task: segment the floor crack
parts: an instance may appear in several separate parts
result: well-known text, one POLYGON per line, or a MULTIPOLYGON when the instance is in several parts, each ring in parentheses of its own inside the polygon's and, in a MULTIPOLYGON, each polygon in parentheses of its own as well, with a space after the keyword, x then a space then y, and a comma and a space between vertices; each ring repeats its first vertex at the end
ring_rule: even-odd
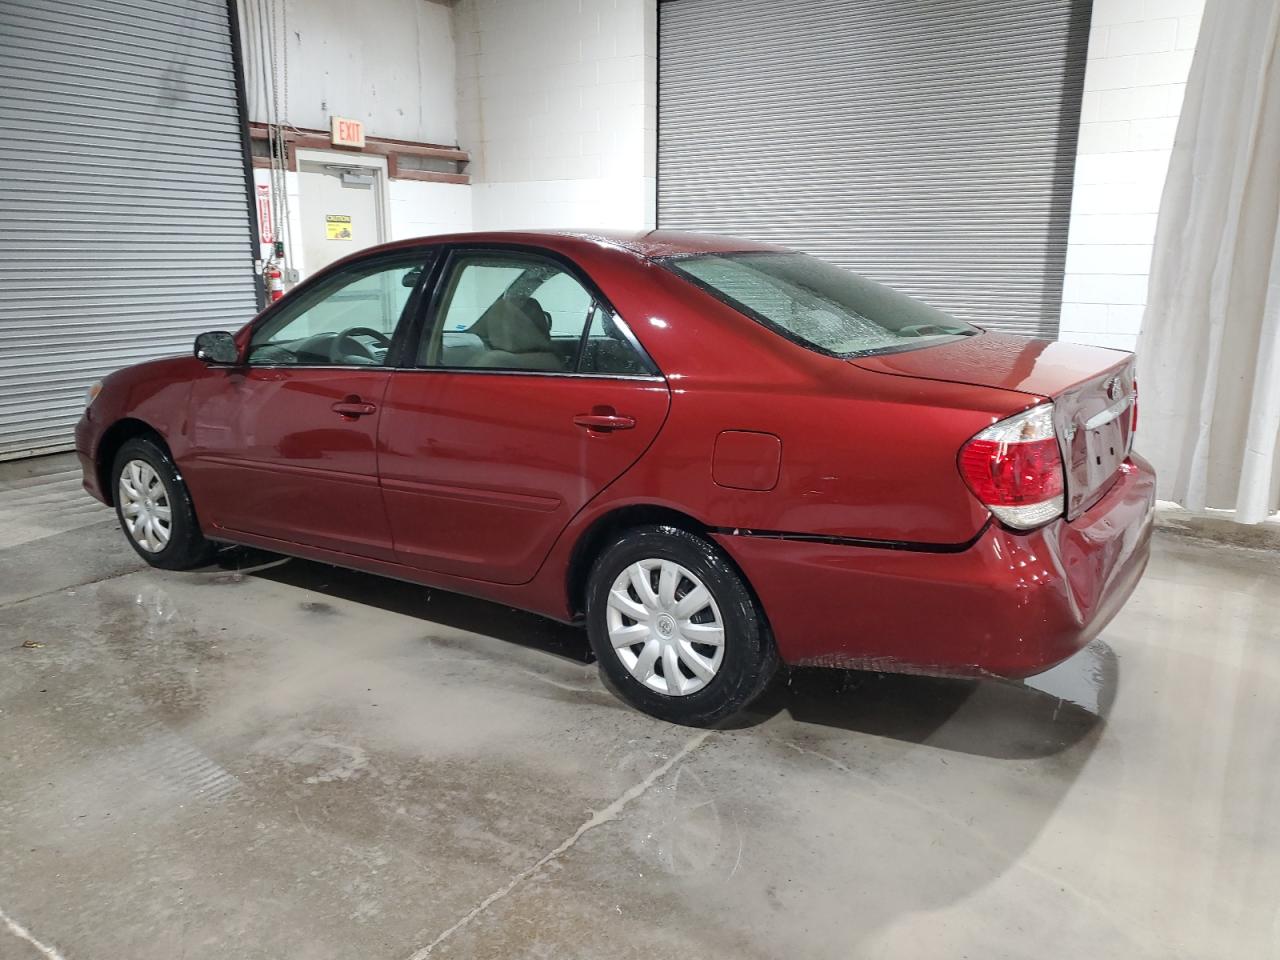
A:
POLYGON ((441 933, 430 943, 413 953, 408 960, 424 960, 431 955, 435 948, 468 925, 493 905, 513 892, 519 885, 572 848, 585 834, 599 826, 617 819, 625 807, 644 794, 674 767, 692 753, 705 741, 712 731, 704 730, 692 737, 671 757, 601 810, 592 812, 592 816, 556 847, 516 875, 507 883, 487 896, 459 920, 441 933))
POLYGON ((63 960, 62 955, 55 949, 43 943, 37 939, 21 924, 8 915, 4 910, 0 907, 0 920, 12 935, 30 944, 47 960, 63 960))

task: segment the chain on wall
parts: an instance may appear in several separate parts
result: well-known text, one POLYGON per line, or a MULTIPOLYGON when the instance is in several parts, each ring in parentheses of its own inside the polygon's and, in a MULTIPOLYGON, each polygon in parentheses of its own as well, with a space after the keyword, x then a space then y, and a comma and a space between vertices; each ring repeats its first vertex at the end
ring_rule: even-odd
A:
POLYGON ((283 243, 285 251, 291 250, 289 194, 287 180, 288 162, 288 147, 285 130, 296 130, 289 121, 288 24, 288 0, 252 0, 251 8, 256 25, 256 47, 253 53, 258 58, 259 75, 263 78, 264 100, 270 168, 270 186, 274 201, 271 205, 272 236, 283 243))

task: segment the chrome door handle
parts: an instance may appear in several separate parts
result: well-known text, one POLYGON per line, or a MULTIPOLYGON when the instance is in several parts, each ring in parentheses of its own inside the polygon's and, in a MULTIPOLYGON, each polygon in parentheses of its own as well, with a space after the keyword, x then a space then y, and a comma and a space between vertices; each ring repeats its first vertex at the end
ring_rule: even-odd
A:
POLYGON ((601 432, 630 429, 636 426, 635 418, 613 414, 578 414, 573 419, 574 424, 592 431, 601 432))
POLYGON ((374 404, 353 399, 333 403, 331 409, 345 418, 354 418, 374 414, 377 408, 374 404))

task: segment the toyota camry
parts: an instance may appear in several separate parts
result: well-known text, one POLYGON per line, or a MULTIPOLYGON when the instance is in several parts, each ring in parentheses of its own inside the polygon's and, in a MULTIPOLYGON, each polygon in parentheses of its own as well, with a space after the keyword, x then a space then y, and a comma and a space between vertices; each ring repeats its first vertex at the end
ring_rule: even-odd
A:
POLYGON ((718 236, 664 233, 483 233, 425 238, 365 250, 320 272, 238 330, 201 333, 191 354, 127 367, 96 384, 76 436, 87 491, 115 509, 128 542, 149 565, 177 570, 208 564, 221 544, 243 544, 480 597, 582 625, 611 686, 636 707, 676 723, 708 725, 748 705, 783 663, 945 675, 1025 677, 1057 664, 1091 641, 1128 597, 1146 565, 1154 494, 1153 471, 1132 449, 1138 398, 1130 353, 988 332, 859 275, 798 252, 718 236))

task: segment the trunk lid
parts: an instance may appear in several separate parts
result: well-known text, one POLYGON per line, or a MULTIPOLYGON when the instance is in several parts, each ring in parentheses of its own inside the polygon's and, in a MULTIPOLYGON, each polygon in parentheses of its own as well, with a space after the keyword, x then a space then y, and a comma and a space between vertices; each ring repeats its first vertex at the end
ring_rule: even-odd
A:
POLYGON ((1133 404, 1136 400, 1133 354, 1102 348, 986 332, 960 340, 910 351, 858 358, 850 362, 863 369, 883 374, 991 387, 1051 399, 1054 403, 1054 422, 1064 462, 1067 518, 1071 520, 1099 500, 1116 480, 1132 445, 1133 404))

